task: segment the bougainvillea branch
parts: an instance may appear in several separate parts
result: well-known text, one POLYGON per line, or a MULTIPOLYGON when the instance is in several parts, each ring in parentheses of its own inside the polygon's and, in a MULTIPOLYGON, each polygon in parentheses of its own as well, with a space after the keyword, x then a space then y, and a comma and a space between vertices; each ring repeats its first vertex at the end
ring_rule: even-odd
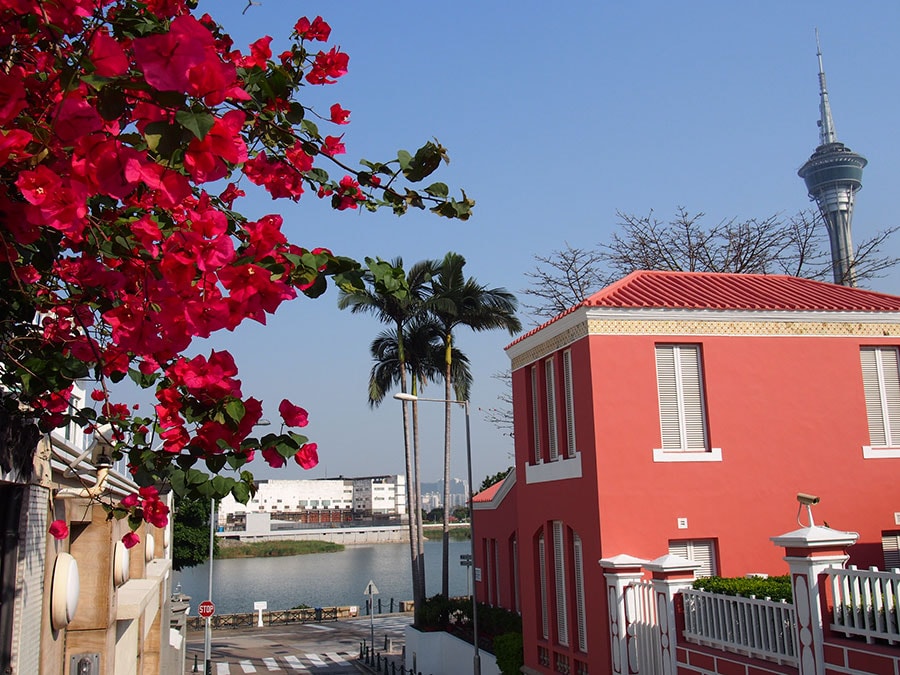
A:
MULTIPOLYGON (((349 55, 327 44, 332 28, 320 17, 299 19, 292 30, 290 48, 274 56, 269 35, 240 50, 210 15, 195 16, 187 0, 7 0, 0 5, 0 263, 3 291, 0 301, 0 402, 4 414, 24 429, 35 423, 43 434, 74 421, 89 433, 102 425, 111 425, 114 459, 125 458, 141 493, 106 505, 111 517, 128 518, 134 531, 143 520, 159 526, 167 517, 155 488, 170 487, 179 495, 250 498, 254 477, 245 467, 257 451, 273 467, 292 458, 305 469, 316 465, 317 447, 295 429, 306 426, 308 412, 291 401, 281 402, 282 432, 251 436, 262 415, 262 402, 243 394, 235 362, 226 351, 185 357, 193 340, 234 328, 248 319, 263 323, 282 303, 301 294, 315 299, 331 282, 346 288, 360 287, 363 272, 372 274, 388 293, 405 294, 404 274, 381 261, 357 262, 322 248, 309 249, 286 240, 278 214, 250 221, 236 206, 251 184, 261 186, 275 199, 327 198, 337 210, 389 208, 398 214, 422 207, 446 217, 468 219, 474 203, 463 194, 456 200, 442 182, 418 188, 448 157, 437 140, 383 162, 361 162, 359 170, 336 158, 346 152, 340 131, 352 114, 336 102, 324 113, 305 105, 300 96, 305 86, 332 86, 349 70, 349 55), (111 396, 109 383, 127 379, 156 392, 155 411, 145 416, 111 396), (75 409, 70 401, 74 381, 94 380, 88 405, 75 409)), ((29 472, 35 435, 21 432, 22 451, 0 456, 3 471, 29 472)))

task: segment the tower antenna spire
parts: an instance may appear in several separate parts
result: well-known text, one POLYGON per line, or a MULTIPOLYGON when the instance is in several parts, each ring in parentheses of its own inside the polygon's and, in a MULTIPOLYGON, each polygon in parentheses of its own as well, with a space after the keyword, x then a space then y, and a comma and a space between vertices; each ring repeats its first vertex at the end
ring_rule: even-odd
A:
POLYGON ((820 134, 820 143, 813 154, 799 170, 798 175, 804 179, 809 196, 816 202, 828 232, 831 247, 832 269, 835 284, 856 286, 856 274, 851 232, 851 226, 855 194, 862 186, 862 172, 868 161, 861 155, 853 152, 837 139, 828 98, 818 32, 816 28, 816 37, 820 99, 820 118, 818 122, 820 134))
POLYGON ((820 119, 818 122, 820 138, 820 145, 824 145, 836 142, 837 138, 829 101, 824 70, 818 30, 817 27, 815 30, 819 73, 818 74, 820 94, 820 119))

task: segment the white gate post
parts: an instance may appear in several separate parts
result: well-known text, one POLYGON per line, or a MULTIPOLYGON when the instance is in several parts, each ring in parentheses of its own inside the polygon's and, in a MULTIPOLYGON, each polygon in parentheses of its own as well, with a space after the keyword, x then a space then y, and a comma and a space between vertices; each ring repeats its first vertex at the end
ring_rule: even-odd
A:
POLYGON ((648 563, 645 568, 651 572, 657 615, 660 643, 660 662, 662 669, 661 675, 674 675, 677 671, 677 656, 676 649, 678 638, 676 626, 675 604, 674 599, 676 594, 686 588, 690 588, 695 578, 696 571, 702 564, 678 556, 667 554, 648 563))
POLYGON ((793 597, 797 620, 796 649, 799 663, 798 675, 825 675, 824 652, 824 619, 822 611, 820 577, 826 569, 833 567, 843 568, 849 558, 845 550, 857 541, 859 534, 812 525, 771 539, 776 545, 785 548, 784 560, 788 563, 792 579, 793 597))
POLYGON ((623 554, 608 558, 601 559, 600 564, 605 571, 610 631, 610 636, 612 675, 639 675, 636 646, 634 639, 634 629, 628 622, 635 614, 633 591, 629 589, 630 583, 642 579, 645 560, 623 554))

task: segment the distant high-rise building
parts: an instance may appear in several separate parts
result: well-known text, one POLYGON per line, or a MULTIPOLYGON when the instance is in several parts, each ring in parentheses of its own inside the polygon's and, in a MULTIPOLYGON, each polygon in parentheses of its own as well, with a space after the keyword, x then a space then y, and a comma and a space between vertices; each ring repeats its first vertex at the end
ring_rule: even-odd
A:
POLYGON ((854 254, 851 233, 851 226, 855 193, 861 188, 862 172, 868 161, 862 156, 853 152, 837 139, 829 102, 818 35, 816 31, 817 52, 819 71, 820 109, 819 128, 820 144, 806 163, 799 169, 798 174, 805 181, 810 198, 816 201, 828 230, 832 261, 833 278, 835 283, 851 286, 857 285, 853 258, 854 254))

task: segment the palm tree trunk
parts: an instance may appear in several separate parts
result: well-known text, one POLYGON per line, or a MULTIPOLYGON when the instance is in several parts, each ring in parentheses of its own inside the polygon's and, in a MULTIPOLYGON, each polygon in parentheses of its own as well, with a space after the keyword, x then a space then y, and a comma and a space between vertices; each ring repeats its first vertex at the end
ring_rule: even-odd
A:
POLYGON ((452 344, 451 339, 448 335, 446 347, 445 361, 446 365, 445 376, 445 423, 444 454, 443 489, 443 520, 442 543, 442 594, 445 598, 449 598, 449 528, 450 508, 449 504, 450 496, 450 454, 451 432, 451 391, 452 387, 451 374, 452 344))
MULTIPOLYGON (((408 529, 410 546, 411 566, 411 573, 413 588, 414 620, 417 624, 419 612, 423 605, 424 595, 419 573, 420 565, 418 554, 419 520, 415 515, 413 509, 418 509, 415 500, 415 495, 412 456, 410 444, 410 420, 407 402, 403 401, 402 405, 406 483, 406 496, 408 516, 408 529)), ((401 391, 405 393, 407 389, 406 367, 401 355, 400 363, 401 379, 401 391)), ((400 354, 402 355, 402 340, 399 347, 400 354)))

